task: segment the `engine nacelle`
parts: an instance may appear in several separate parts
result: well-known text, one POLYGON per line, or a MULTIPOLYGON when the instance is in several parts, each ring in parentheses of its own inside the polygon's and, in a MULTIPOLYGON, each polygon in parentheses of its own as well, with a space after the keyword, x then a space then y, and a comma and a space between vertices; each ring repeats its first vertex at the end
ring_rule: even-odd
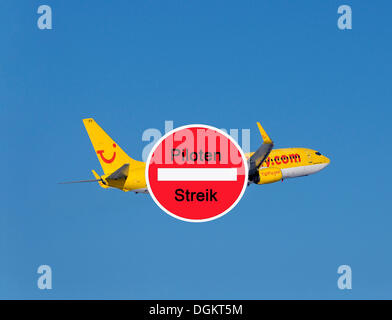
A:
POLYGON ((277 182, 281 180, 282 180, 283 176, 282 177, 282 172, 280 169, 276 168, 262 168, 258 170, 259 176, 259 182, 258 180, 257 184, 267 184, 277 182))

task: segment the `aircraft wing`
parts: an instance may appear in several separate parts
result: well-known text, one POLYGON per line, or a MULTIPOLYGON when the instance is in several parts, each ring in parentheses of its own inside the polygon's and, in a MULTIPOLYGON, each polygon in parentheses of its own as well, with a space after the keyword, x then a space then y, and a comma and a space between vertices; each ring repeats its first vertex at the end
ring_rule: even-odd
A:
POLYGON ((249 182, 258 183, 259 179, 258 169, 266 158, 267 158, 272 149, 274 144, 263 128, 259 122, 257 122, 258 127, 261 135, 263 139, 263 143, 253 154, 248 160, 248 164, 249 170, 248 178, 249 182))

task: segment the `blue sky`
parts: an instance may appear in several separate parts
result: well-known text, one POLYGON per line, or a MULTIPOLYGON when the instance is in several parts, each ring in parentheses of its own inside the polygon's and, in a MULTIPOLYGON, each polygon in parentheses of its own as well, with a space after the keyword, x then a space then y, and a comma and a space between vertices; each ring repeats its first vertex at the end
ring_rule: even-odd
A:
POLYGON ((0 231, 0 298, 33 299, 271 299, 333 299, 392 298, 392 280, 390 186, 390 139, 392 55, 390 13, 392 6, 388 1, 253 1, 92 1, 50 1, 2 1, 0 9, 2 48, 0 52, 0 129, 2 140, 0 164, 2 169, 0 231), (58 185, 58 181, 92 178, 91 169, 101 170, 81 120, 92 116, 132 156, 139 159, 146 144, 140 137, 147 128, 164 129, 164 120, 173 120, 175 127, 192 123, 202 123, 222 128, 251 128, 251 147, 255 150, 261 142, 255 122, 260 121, 279 147, 309 147, 325 153, 332 161, 327 169, 315 175, 265 186, 250 186, 237 207, 223 218, 203 224, 184 223, 163 213, 148 196, 103 189, 94 184, 58 185), (342 4, 352 5, 354 29, 343 32, 337 28, 337 7, 342 4), (337 287, 337 267, 343 264, 351 265, 353 275, 353 290, 340 291, 337 287), (53 30, 38 30, 36 9, 42 4, 49 4, 53 11, 53 30), (43 264, 51 265, 53 274, 53 290, 39 290, 37 268, 43 264))

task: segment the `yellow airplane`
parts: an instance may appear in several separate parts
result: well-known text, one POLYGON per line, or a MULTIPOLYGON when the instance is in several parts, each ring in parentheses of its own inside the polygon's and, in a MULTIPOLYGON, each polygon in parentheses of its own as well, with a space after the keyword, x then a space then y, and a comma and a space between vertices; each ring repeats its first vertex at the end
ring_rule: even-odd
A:
MULTIPOLYGON (((248 185, 253 184, 267 184, 283 180, 284 179, 305 176, 316 173, 328 166, 330 160, 319 152, 311 149, 303 148, 295 148, 273 149, 273 143, 259 122, 257 122, 258 127, 264 143, 255 152, 244 154, 248 160, 249 173, 248 174, 248 185)), ((145 177, 146 162, 135 160, 128 156, 92 118, 82 120, 86 129, 105 175, 98 175, 93 169, 92 171, 96 179, 67 182, 63 183, 98 182, 101 187, 106 188, 112 187, 125 191, 132 191, 136 193, 148 193, 145 177)))

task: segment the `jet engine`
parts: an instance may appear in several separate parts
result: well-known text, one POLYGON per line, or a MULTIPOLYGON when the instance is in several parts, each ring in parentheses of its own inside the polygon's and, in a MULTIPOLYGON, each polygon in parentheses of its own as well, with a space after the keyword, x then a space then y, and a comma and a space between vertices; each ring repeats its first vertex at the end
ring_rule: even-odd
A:
POLYGON ((258 171, 259 174, 259 178, 257 184, 267 184, 276 182, 283 179, 282 178, 282 173, 280 169, 276 168, 260 168, 258 171))

